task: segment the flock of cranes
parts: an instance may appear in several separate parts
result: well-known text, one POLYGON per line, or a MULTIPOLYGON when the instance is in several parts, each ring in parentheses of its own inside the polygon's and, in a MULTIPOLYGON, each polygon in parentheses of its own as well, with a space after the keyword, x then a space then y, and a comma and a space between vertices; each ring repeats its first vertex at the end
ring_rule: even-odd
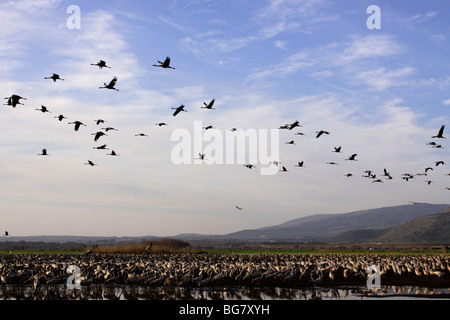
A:
MULTIPOLYGON (((426 167, 424 172, 414 174, 406 173, 402 174, 402 180, 407 181, 411 180, 416 176, 427 176, 429 170, 433 171, 433 167, 426 167)), ((377 178, 376 174, 370 170, 365 170, 363 177, 372 179, 372 183, 383 183, 383 179, 377 178)), ((286 124, 279 127, 279 129, 291 130, 297 127, 302 127, 297 120, 290 124, 286 124)), ((444 133, 445 125, 442 125, 437 134, 432 136, 431 139, 446 139, 444 133)), ((320 130, 315 132, 315 138, 317 139, 324 135, 330 135, 330 132, 325 130, 320 130)), ((353 153, 346 158, 345 161, 357 161, 358 153, 353 153)), ((382 176, 387 180, 392 180, 393 176, 384 168, 382 176)), ((442 145, 430 140, 426 145, 430 145, 434 148, 443 149, 442 145)), ((337 146, 330 152, 337 153, 342 153, 342 146, 337 146)), ((447 164, 442 160, 435 161, 435 167, 447 164)), ((299 161, 294 167, 305 167, 304 161, 299 161)), ((286 141, 285 144, 292 145, 296 144, 294 140, 286 141)), ((288 172, 289 170, 284 166, 282 166, 280 172, 288 172)), ((330 161, 325 164, 334 165, 338 165, 338 163, 334 161, 330 161)), ((345 177, 353 177, 353 173, 346 173, 345 177)), ((424 180, 429 186, 433 181, 431 180, 424 180)), ((245 165, 250 169, 256 167, 253 165, 245 165)), ((304 135, 304 132, 298 132, 294 135, 304 135)), ((279 166, 279 160, 271 163, 279 166)), ((446 187, 445 190, 450 190, 450 187, 446 187)), ((444 175, 450 176, 450 172, 444 175)))
MULTIPOLYGON (((24 105, 20 101, 28 99, 14 93, 11 97, 6 97, 7 101, 6 105, 16 108, 19 105, 24 105)), ((96 143, 102 136, 107 136, 106 132, 112 130, 117 131, 117 129, 112 127, 105 127, 100 130, 92 134, 96 143)), ((111 81, 97 88, 119 91, 116 87, 118 78, 115 75, 111 81)), ((167 57, 163 62, 158 60, 158 64, 152 66, 167 69, 176 69, 170 65, 171 59, 167 57)), ((370 170, 366 170, 364 177, 372 179, 372 183, 381 183, 384 181, 379 178, 370 170)), ((302 127, 297 119, 294 123, 289 123, 279 127, 280 130, 292 130, 297 127, 302 127)), ((86 126, 86 124, 78 120, 67 123, 74 125, 74 131, 79 131, 82 126, 86 126)), ((442 125, 437 134, 430 137, 433 139, 446 139, 444 136, 444 125, 442 125)), ((204 106, 200 107, 209 110, 214 110, 215 98, 208 102, 203 102, 204 106)), ((180 112, 188 112, 182 103, 179 107, 174 108, 173 117, 177 116, 180 112)), ((326 130, 320 130, 315 132, 315 139, 325 136, 330 135, 330 132, 326 130)), ((110 68, 103 59, 96 63, 91 63, 92 66, 97 66, 101 69, 106 68, 110 68)), ((54 73, 51 76, 43 78, 53 80, 53 82, 66 80, 54 73)), ((414 178, 413 174, 406 173, 401 176, 403 180, 408 181, 414 178)), ((52 113, 46 106, 42 105, 37 110, 43 113, 52 113)), ((346 161, 357 161, 357 152, 349 155, 346 161)), ((427 145, 431 145, 433 148, 442 149, 442 145, 438 144, 434 141, 430 141, 427 145)), ((385 168, 382 176, 389 180, 393 178, 385 168)), ((333 153, 342 153, 342 146, 334 147, 333 153)), ((306 167, 303 161, 298 161, 294 166, 303 168, 306 167)), ((39 155, 46 156, 51 155, 45 147, 39 155)), ((68 118, 61 114, 53 117, 61 121, 68 118)), ((432 171, 433 167, 427 167, 424 172, 415 175, 427 175, 427 171, 432 171)), ((99 150, 110 150, 104 145, 92 148, 99 150)), ((84 165, 94 166, 98 165, 91 160, 88 160, 84 165)), ((102 119, 96 119, 95 122, 98 125, 105 123, 106 121, 102 119)), ((435 166, 444 165, 444 161, 440 160, 435 162, 435 166)), ((282 163, 277 159, 270 163, 278 166, 282 163)), ((253 164, 245 164, 244 166, 250 169, 257 167, 253 164)), ((169 126, 164 122, 155 123, 156 126, 169 126)), ((119 155, 113 150, 106 155, 117 156, 119 155)), ((284 172, 290 171, 283 165, 279 171, 284 172)), ((134 136, 149 137, 144 133, 139 133, 134 136)), ((295 140, 290 140, 285 144, 295 145, 295 140)), ((211 125, 202 128, 206 130, 215 128, 211 125)), ((338 165, 338 163, 331 161, 326 164, 333 165, 338 165)), ((352 177, 353 173, 347 173, 345 177, 352 177)), ((434 181, 431 180, 424 181, 429 185, 434 181)), ((297 135, 305 135, 301 131, 294 134, 297 135)), ((204 160, 204 155, 201 154, 199 159, 204 160)), ((241 207, 236 206, 237 209, 242 210, 241 207)), ((233 127, 232 131, 238 130, 233 127)), ((447 186, 446 190, 450 190, 447 186)))

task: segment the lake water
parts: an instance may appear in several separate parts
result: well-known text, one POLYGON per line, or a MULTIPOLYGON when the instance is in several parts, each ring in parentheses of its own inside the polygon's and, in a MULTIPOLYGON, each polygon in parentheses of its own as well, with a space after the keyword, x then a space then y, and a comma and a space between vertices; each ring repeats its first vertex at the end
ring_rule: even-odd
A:
POLYGON ((0 290, 0 300, 7 300, 315 300, 342 300, 407 299, 440 299, 450 299, 450 288, 432 288, 413 286, 383 286, 379 289, 371 290, 364 286, 287 288, 283 287, 216 287, 212 288, 206 287, 157 287, 98 285, 83 286, 79 289, 68 289, 66 285, 57 285, 39 286, 35 289, 31 286, 1 285, 0 290))

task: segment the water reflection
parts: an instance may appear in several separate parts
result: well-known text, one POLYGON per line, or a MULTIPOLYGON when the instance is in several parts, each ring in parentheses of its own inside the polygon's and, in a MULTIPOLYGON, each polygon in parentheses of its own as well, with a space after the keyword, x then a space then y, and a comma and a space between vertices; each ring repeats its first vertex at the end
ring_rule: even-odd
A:
POLYGON ((269 287, 221 287, 207 288, 166 286, 162 287, 131 286, 127 285, 119 286, 93 284, 88 286, 83 286, 79 289, 68 289, 66 285, 50 285, 34 287, 30 286, 24 286, 6 285, 0 286, 0 300, 7 300, 346 300, 389 299, 450 299, 450 288, 432 288, 413 286, 383 286, 379 289, 370 290, 362 286, 301 288, 269 287))

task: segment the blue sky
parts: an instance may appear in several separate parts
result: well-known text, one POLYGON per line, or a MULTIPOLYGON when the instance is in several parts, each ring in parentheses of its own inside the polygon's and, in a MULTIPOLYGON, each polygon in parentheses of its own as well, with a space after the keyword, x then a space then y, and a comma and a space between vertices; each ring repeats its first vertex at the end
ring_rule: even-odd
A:
POLYGON ((210 1, 91 1, 30 0, 26 1, 3 1, 0 5, 0 86, 4 98, 16 94, 28 98, 15 108, 3 106, 0 124, 2 135, 0 142, 0 227, 15 235, 60 234, 83 235, 174 235, 180 233, 200 233, 219 234, 281 223, 298 217, 320 213, 336 213, 416 202, 448 203, 450 179, 448 139, 430 139, 450 118, 449 3, 445 1, 339 1, 322 0, 210 1), (174 165, 170 153, 175 145, 170 136, 178 128, 193 130, 194 120, 213 126, 223 133, 230 128, 273 129, 296 120, 304 127, 279 131, 280 159, 289 172, 264 176, 241 165, 174 165), (374 4, 380 7, 381 29, 367 29, 367 7, 374 4), (71 4, 80 7, 80 29, 68 29, 66 21, 72 15, 66 11, 71 4), (118 128, 95 143, 91 134, 106 126, 118 128), (404 173, 422 173, 428 165, 435 169, 426 176, 419 175, 407 182, 401 178, 404 173), (175 70, 152 67, 168 55, 175 70), (114 77, 118 78, 115 91, 97 88, 114 77), (93 149, 102 143, 115 150, 120 157, 107 156, 107 151, 93 149), (361 177, 365 170, 372 170, 383 183, 361 177), (184 104, 187 111, 173 118, 171 108, 184 104), (203 102, 216 98, 215 110, 202 110, 203 102), (68 122, 78 120, 86 124, 76 133, 68 122), (104 59, 112 69, 101 69, 90 65, 104 59), (60 74, 64 81, 43 80, 53 73, 60 74), (329 130, 331 135, 314 139, 317 130, 329 130), (34 110, 45 104, 52 113, 46 114, 34 110), (426 143, 433 140, 442 144, 443 149, 433 148, 426 143), (393 175, 392 181, 381 176, 385 167, 393 175), (358 153, 357 162, 343 160, 353 153, 358 153), (37 156, 44 147, 51 154, 47 157, 37 156), (61 122, 53 117, 62 113, 69 118, 61 122), (95 168, 83 164, 89 159, 99 164, 95 168), (94 119, 108 120, 103 126, 96 126, 94 119), (336 146, 342 146, 343 154, 331 153, 336 146), (434 163, 440 159, 449 164, 437 167, 434 163), (294 167, 298 161, 304 161, 305 168, 294 167), (157 122, 167 122, 169 127, 157 127, 157 122), (149 137, 135 137, 140 132, 147 133, 149 137), (305 136, 294 135, 298 128, 305 136), (285 145, 293 139, 296 145, 285 145), (331 160, 339 165, 327 165, 331 160), (235 210, 236 204, 245 210, 235 210))

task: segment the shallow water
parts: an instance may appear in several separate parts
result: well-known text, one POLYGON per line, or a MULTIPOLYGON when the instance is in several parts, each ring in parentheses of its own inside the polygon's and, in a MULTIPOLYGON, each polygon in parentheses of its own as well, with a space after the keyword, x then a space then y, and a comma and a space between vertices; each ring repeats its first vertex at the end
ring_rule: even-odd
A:
POLYGON ((383 286, 379 289, 370 290, 366 287, 361 286, 301 288, 269 287, 168 287, 120 286, 104 285, 94 284, 96 285, 83 286, 79 289, 70 289, 65 285, 56 285, 40 286, 35 289, 31 286, 24 286, 6 285, 0 286, 0 300, 7 300, 316 300, 340 300, 407 299, 450 299, 450 288, 432 288, 413 286, 383 286))

